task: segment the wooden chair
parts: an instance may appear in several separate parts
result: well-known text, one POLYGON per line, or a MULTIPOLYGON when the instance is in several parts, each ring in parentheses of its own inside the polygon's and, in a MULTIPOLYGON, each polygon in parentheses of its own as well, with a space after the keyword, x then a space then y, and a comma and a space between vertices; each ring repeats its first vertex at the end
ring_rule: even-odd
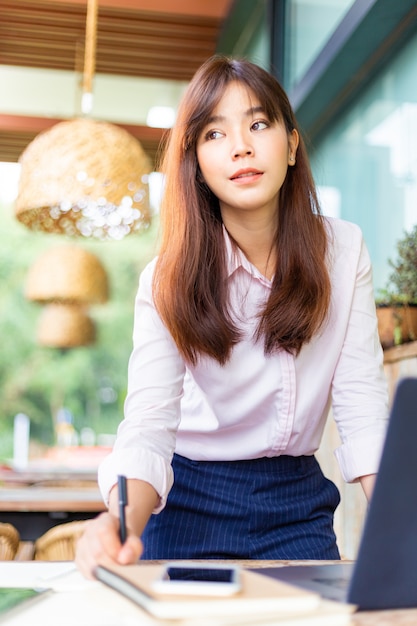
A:
POLYGON ((8 523, 0 523, 0 561, 8 560, 12 560, 14 559, 19 547, 20 537, 18 530, 12 525, 8 523))
POLYGON ((46 561, 70 561, 74 559, 75 555, 76 542, 83 532, 86 521, 75 521, 58 525, 50 529, 35 541, 34 552, 34 559, 46 561))

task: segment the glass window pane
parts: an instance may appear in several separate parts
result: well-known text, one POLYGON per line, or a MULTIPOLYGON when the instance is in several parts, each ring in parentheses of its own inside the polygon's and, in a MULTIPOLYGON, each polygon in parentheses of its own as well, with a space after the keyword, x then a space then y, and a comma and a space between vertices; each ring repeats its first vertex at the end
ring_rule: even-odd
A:
POLYGON ((286 69, 286 88, 290 89, 299 81, 325 44, 328 39, 352 5, 355 0, 289 0, 286 21, 287 25, 285 58, 289 60, 286 69))
POLYGON ((415 37, 363 93, 359 99, 318 145, 312 159, 313 172, 318 185, 325 213, 336 214, 359 225, 363 230, 374 266, 374 281, 377 289, 385 287, 390 270, 387 259, 396 257, 395 242, 417 222, 417 80, 417 37, 415 37))

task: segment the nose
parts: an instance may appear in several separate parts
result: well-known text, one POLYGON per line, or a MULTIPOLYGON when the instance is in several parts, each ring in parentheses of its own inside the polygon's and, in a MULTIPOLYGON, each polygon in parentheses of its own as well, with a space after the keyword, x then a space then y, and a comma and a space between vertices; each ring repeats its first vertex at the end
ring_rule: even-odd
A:
POLYGON ((239 133, 234 136, 233 142, 232 153, 233 159, 237 159, 245 156, 249 156, 253 155, 254 151, 253 146, 251 142, 249 137, 242 133, 239 133))
POLYGON ((247 147, 243 147, 235 150, 233 155, 234 159, 236 159, 245 156, 250 156, 254 153, 253 152, 252 148, 247 147))

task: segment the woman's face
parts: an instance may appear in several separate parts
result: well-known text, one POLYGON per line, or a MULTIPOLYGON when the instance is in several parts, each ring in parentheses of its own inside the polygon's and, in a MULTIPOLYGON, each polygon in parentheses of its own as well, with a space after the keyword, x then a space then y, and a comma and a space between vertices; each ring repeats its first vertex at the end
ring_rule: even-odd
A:
POLYGON ((268 119, 257 98, 251 90, 237 81, 230 83, 197 141, 197 157, 202 176, 205 182, 219 200, 223 220, 232 219, 246 219, 250 215, 263 215, 270 216, 276 212, 278 205, 279 192, 286 177, 288 166, 294 164, 298 142, 298 134, 295 129, 289 135, 282 121, 273 122, 268 119))

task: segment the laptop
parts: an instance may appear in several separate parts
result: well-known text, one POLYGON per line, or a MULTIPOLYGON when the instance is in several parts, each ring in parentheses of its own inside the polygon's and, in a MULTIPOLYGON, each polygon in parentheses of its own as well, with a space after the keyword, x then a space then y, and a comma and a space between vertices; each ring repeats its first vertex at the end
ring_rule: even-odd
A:
POLYGON ((376 610, 417 607, 417 378, 403 378, 398 383, 391 411, 386 438, 374 491, 368 508, 356 562, 331 564, 290 566, 255 570, 260 573, 317 592, 324 598, 355 604, 359 610, 376 610))

